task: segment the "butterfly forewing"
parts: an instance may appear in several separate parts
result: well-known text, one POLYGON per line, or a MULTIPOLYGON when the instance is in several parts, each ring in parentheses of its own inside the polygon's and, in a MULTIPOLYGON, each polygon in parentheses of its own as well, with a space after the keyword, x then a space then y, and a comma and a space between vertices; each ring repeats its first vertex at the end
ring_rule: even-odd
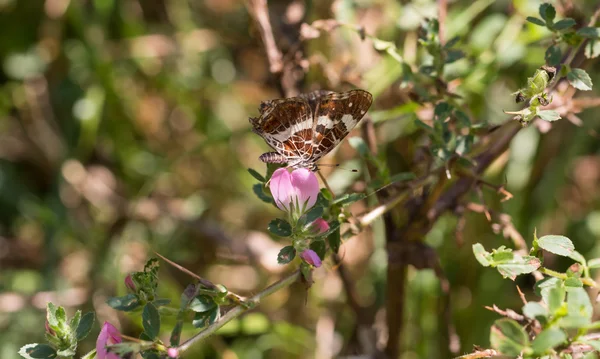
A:
POLYGON ((261 116, 258 118, 249 118, 253 126, 253 131, 262 136, 269 145, 282 155, 291 158, 301 157, 302 151, 306 150, 301 144, 306 136, 310 142, 312 135, 312 112, 308 104, 303 98, 297 98, 280 99, 261 103, 261 116))
POLYGON ((368 92, 361 90, 353 90, 343 93, 332 93, 322 97, 315 110, 313 128, 313 161, 317 160, 328 153, 339 144, 358 123, 364 116, 372 104, 372 95, 368 92))

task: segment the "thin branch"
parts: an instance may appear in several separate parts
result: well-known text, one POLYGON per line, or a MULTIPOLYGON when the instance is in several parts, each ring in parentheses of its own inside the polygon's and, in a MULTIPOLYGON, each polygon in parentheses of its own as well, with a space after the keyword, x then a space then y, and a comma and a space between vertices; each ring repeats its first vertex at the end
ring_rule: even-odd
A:
POLYGON ((276 45, 275 40, 270 22, 266 0, 247 0, 246 5, 250 14, 254 19, 256 23, 265 47, 266 52, 269 64, 269 68, 270 72, 275 74, 281 72, 283 68, 282 58, 282 54, 276 45))
MULTIPOLYGON (((180 353, 184 352, 196 343, 208 337, 213 334, 219 329, 232 320, 238 317, 250 309, 251 308, 239 305, 230 310, 225 314, 216 322, 212 324, 183 343, 177 348, 180 353)), ((297 270, 286 277, 274 283, 249 299, 247 302, 251 303, 255 306, 259 304, 262 299, 280 290, 289 286, 297 281, 300 277, 300 271, 297 270)))

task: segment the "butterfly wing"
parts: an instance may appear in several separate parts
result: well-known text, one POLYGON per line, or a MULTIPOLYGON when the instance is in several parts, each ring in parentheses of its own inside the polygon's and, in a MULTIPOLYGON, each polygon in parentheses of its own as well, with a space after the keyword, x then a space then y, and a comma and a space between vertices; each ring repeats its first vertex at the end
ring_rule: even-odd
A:
POLYGON ((260 109, 261 115, 259 118, 249 118, 254 132, 260 135, 272 147, 281 155, 287 158, 288 162, 308 158, 312 155, 313 121, 313 116, 309 105, 305 99, 298 97, 293 98, 281 99, 263 102, 260 109))
POLYGON ((314 110, 313 138, 312 141, 313 148, 311 160, 313 163, 328 153, 339 144, 358 123, 364 116, 372 104, 372 95, 368 92, 360 89, 356 89, 342 93, 330 93, 322 97, 314 110))

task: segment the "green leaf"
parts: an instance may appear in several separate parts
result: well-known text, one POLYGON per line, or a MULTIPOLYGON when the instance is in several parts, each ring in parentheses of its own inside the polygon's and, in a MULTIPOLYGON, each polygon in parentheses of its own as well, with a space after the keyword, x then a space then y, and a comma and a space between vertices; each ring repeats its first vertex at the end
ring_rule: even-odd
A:
POLYGON ((590 39, 585 45, 584 51, 584 55, 588 58, 595 58, 599 56, 600 54, 600 40, 594 39, 590 39))
POLYGON ((564 282, 566 287, 583 287, 583 283, 582 282, 579 278, 573 277, 569 277, 564 282))
POLYGON ((584 257, 578 251, 574 250, 569 257, 570 258, 577 262, 585 265, 586 263, 586 261, 584 257))
POLYGON ((274 203, 273 198, 265 193, 264 189, 264 185, 262 183, 258 183, 258 184, 253 185, 252 189, 256 196, 261 200, 266 203, 274 203))
POLYGON ((435 119, 442 121, 447 119, 450 115, 453 108, 451 105, 446 102, 439 102, 435 107, 434 111, 434 115, 435 119))
POLYGON ((529 340, 527 335, 523 328, 515 321, 507 318, 503 318, 495 321, 490 333, 490 342, 492 347, 500 352, 500 353, 513 356, 519 355, 523 350, 529 346, 529 340))
POLYGON ((595 259, 590 259, 587 264, 588 268, 600 268, 600 258, 593 258, 595 259))
POLYGON ((446 43, 444 46, 444 49, 449 49, 453 47, 460 39, 460 36, 455 36, 447 42, 446 43))
POLYGON ((159 353, 155 350, 147 350, 140 352, 140 353, 143 359, 161 359, 161 357, 159 353))
POLYGON ((136 295, 131 293, 124 296, 118 297, 112 297, 107 300, 107 304, 114 309, 123 311, 128 312, 138 308, 140 304, 138 299, 136 295))
POLYGON ((511 262, 504 263, 497 265, 497 269, 503 277, 509 278, 514 281, 518 275, 531 273, 539 268, 541 264, 540 260, 538 258, 531 256, 525 256, 521 257, 515 255, 515 258, 511 262))
POLYGON ((76 353, 76 343, 73 347, 62 350, 58 350, 56 353, 57 357, 62 358, 69 358, 73 357, 76 353))
POLYGON ((563 30, 573 27, 576 23, 574 19, 570 18, 565 18, 553 24, 552 29, 560 31, 563 30))
POLYGON ((170 338, 170 342, 169 340, 171 346, 174 347, 178 346, 180 343, 182 329, 184 324, 183 320, 178 320, 173 328, 170 338))
POLYGON ((393 183, 406 181, 411 180, 416 178, 415 174, 411 172, 403 172, 395 174, 389 178, 389 183, 393 183))
MULTIPOLYGON (((534 291, 536 295, 543 297, 547 297, 549 290, 554 287, 562 285, 562 281, 557 278, 551 277, 547 277, 535 283, 534 287, 534 291)), ((545 300, 544 300, 547 304, 549 302, 545 300)))
POLYGON ((282 248, 278 254, 277 258, 278 264, 286 264, 290 262, 295 258, 296 254, 296 249, 292 246, 286 246, 282 248))
POLYGON ((320 259, 324 260, 326 252, 326 245, 324 240, 316 240, 310 244, 309 248, 316 252, 320 259))
POLYGON ((490 256, 490 252, 485 251, 484 246, 479 243, 477 243, 472 246, 473 252, 477 260, 482 266, 486 267, 490 266, 491 263, 486 259, 490 256))
POLYGON ((538 246, 543 249, 554 254, 567 257, 571 255, 574 250, 574 246, 571 240, 565 236, 555 235, 548 235, 542 237, 538 239, 538 246))
POLYGON ((562 307, 565 298, 566 292, 562 285, 561 285, 550 288, 547 298, 543 298, 547 301, 548 308, 550 313, 553 314, 562 307))
POLYGON ((567 338, 566 334, 561 330, 557 328, 548 328, 539 333, 536 337, 531 344, 531 348, 533 349, 534 353, 540 354, 544 354, 548 350, 557 346, 563 343, 567 338))
POLYGON ((546 3, 544 3, 540 5, 539 9, 539 13, 542 18, 547 22, 545 23, 551 23, 554 19, 556 15, 556 13, 555 9, 552 4, 546 3))
POLYGON ((578 315, 591 320, 593 312, 593 307, 590 300, 589 296, 584 288, 578 287, 580 288, 571 288, 568 293, 567 302, 567 306, 569 315, 578 315))
POLYGON ((569 314, 559 319, 558 324, 561 328, 570 329, 577 329, 586 327, 592 323, 590 319, 580 315, 573 315, 569 314))
POLYGON ((168 305, 171 303, 171 300, 166 298, 160 298, 162 299, 157 299, 152 302, 157 308, 168 305))
POLYGON ((81 319, 81 311, 79 310, 77 310, 74 315, 71 319, 69 323, 69 326, 73 332, 75 330, 78 326, 81 319))
POLYGON ((312 267, 308 264, 304 262, 302 262, 300 266, 300 269, 303 279, 310 285, 308 286, 312 285, 313 282, 312 277, 312 267))
POLYGON ((561 118, 560 114, 556 111, 552 110, 542 110, 537 112, 537 116, 538 116, 543 120, 550 122, 552 122, 561 119, 561 118))
POLYGON ((192 299, 192 300, 189 305, 189 309, 195 312, 205 312, 213 309, 217 305, 213 299, 213 298, 207 295, 199 295, 192 299))
POLYGON ((277 218, 273 220, 268 224, 268 231, 273 234, 282 237, 287 237, 291 235, 292 233, 292 227, 290 223, 283 219, 277 218))
POLYGON ((18 354, 25 358, 30 359, 49 359, 56 358, 57 354, 55 350, 50 346, 46 344, 42 344, 32 343, 33 344, 28 344, 20 348, 18 354))
POLYGON ((557 45, 553 45, 548 48, 545 53, 545 57, 546 63, 550 66, 555 66, 559 64, 561 60, 562 55, 560 47, 557 45))
POLYGON ((332 204, 339 206, 345 206, 363 199, 367 196, 366 195, 362 193, 354 193, 350 194, 345 194, 335 199, 332 204))
MULTIPOLYGON (((324 212, 324 208, 319 206, 314 206, 316 207, 311 208, 308 212, 303 215, 303 219, 302 219, 304 223, 309 224, 320 218, 323 214, 324 212)), ((290 229, 291 231, 291 226, 290 229)))
POLYGON ((142 322, 144 331, 152 340, 156 338, 160 332, 160 316, 156 307, 151 303, 147 303, 144 308, 142 314, 142 322))
POLYGON ((81 341, 82 340, 88 335, 92 328, 93 324, 95 320, 95 316, 93 312, 87 312, 87 313, 83 315, 77 327, 76 328, 76 335, 77 341, 81 341))
POLYGON ((55 305, 51 302, 47 302, 47 311, 46 315, 47 321, 50 327, 54 330, 60 330, 59 321, 56 315, 57 309, 55 305))
POLYGON ((463 51, 459 50, 448 50, 446 54, 445 60, 445 64, 449 64, 454 62, 464 57, 465 55, 463 51))
POLYGON ((217 306, 209 311, 200 313, 196 313, 192 322, 193 326, 196 328, 203 328, 212 324, 217 321, 220 317, 220 308, 217 306))
POLYGON ((594 39, 600 39, 600 28, 596 27, 582 27, 584 28, 580 28, 577 32, 578 35, 585 38, 594 39))
POLYGON ((540 19, 536 17, 534 17, 528 16, 526 19, 527 21, 536 25, 545 27, 546 25, 546 23, 540 19))
POLYGON ((574 87, 578 89, 583 91, 587 91, 591 90, 593 85, 590 77, 585 70, 576 68, 574 68, 567 74, 567 78, 570 84, 574 87))
POLYGON ((266 179, 259 173, 255 170, 251 168, 248 168, 247 170, 250 174, 251 175, 260 182, 265 183, 266 181, 266 179))
MULTIPOLYGON (((333 253, 337 253, 341 244, 341 235, 340 231, 339 222, 335 221, 337 223, 337 227, 327 236, 327 241, 333 253)), ((330 223, 330 228, 332 228, 334 224, 333 221, 331 225, 330 223)))
POLYGON ((538 302, 527 302, 522 309, 523 314, 527 317, 531 319, 534 319, 539 320, 539 318, 547 318, 548 314, 548 310, 542 305, 538 302))

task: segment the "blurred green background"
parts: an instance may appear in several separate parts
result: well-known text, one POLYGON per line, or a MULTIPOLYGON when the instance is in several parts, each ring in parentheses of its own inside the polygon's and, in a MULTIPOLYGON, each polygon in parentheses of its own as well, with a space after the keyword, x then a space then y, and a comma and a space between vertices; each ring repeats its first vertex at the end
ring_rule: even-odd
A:
MULTIPOLYGON (((0 0, 0 334, 0 358, 13 359, 22 344, 43 341, 44 310, 47 300, 73 310, 95 310, 98 324, 107 319, 125 333, 136 337, 141 331, 138 318, 124 316, 105 305, 107 297, 126 293, 122 280, 128 272, 140 270, 154 250, 208 279, 242 295, 255 293, 293 268, 276 265, 276 253, 284 245, 264 232, 269 221, 279 214, 277 209, 258 200, 251 191, 254 181, 245 168, 265 169, 257 157, 268 148, 262 139, 250 132, 248 117, 257 115, 260 101, 281 97, 269 68, 259 33, 242 1, 229 0, 0 0)), ((488 170, 486 180, 498 184, 506 183, 514 198, 504 203, 494 191, 484 191, 486 205, 511 217, 517 231, 530 243, 533 234, 566 234, 585 257, 600 256, 600 162, 599 117, 593 108, 553 124, 551 128, 531 126, 521 131, 505 154, 488 170)), ((445 77, 476 123, 499 124, 509 119, 501 111, 518 109, 512 95, 543 62, 550 32, 526 22, 524 17, 537 14, 539 1, 450 0, 444 26, 446 40, 460 34, 459 48, 468 56, 447 67, 445 77)), ((315 272, 315 284, 308 293, 300 284, 271 296, 250 315, 232 322, 185 357, 262 358, 328 358, 354 352, 348 347, 355 323, 338 272, 331 262, 315 272)), ((303 44, 305 52, 303 90, 364 88, 376 96, 370 113, 376 124, 379 146, 388 162, 396 163, 395 171, 419 171, 419 149, 426 145, 423 131, 414 125, 414 119, 431 120, 432 106, 411 102, 399 63, 347 28, 337 28, 303 44)), ((489 248, 510 244, 498 225, 490 225, 483 214, 466 212, 462 219, 451 213, 441 218, 426 239, 437 251, 451 286, 451 320, 459 339, 459 353, 469 352, 474 345, 488 346, 489 327, 497 315, 483 308, 488 304, 517 309, 521 306, 514 283, 475 262, 470 245, 479 241, 489 248)), ((439 5, 437 1, 345 0, 268 1, 276 42, 284 52, 296 43, 301 23, 330 18, 364 27, 367 33, 396 44, 406 62, 417 64, 427 60, 417 45, 418 25, 427 17, 436 17, 439 5)), ((403 358, 445 358, 447 342, 439 282, 432 271, 410 269, 403 358)), ((360 295, 360 305, 375 307, 376 325, 383 326, 386 257, 381 222, 344 244, 342 255, 360 295)), ((322 163, 340 163, 362 171, 323 170, 336 192, 365 190, 364 165, 347 142, 322 163)), ((191 279, 163 264, 160 291, 175 302, 191 279)), ((595 2, 554 1, 559 14, 586 24, 595 2)), ((522 277, 516 283, 531 297, 532 277, 522 277)), ((80 349, 82 354, 93 348, 98 326, 80 349)), ((354 214, 364 213, 374 203, 367 201, 352 206, 354 214)), ((549 266, 564 270, 570 263, 547 258, 549 266)), ((586 69, 598 84, 597 63, 586 69)), ((581 95, 594 102, 597 90, 581 95)), ((184 330, 184 338, 195 332, 191 325, 184 330)), ((480 202, 475 192, 465 200, 480 202)))

